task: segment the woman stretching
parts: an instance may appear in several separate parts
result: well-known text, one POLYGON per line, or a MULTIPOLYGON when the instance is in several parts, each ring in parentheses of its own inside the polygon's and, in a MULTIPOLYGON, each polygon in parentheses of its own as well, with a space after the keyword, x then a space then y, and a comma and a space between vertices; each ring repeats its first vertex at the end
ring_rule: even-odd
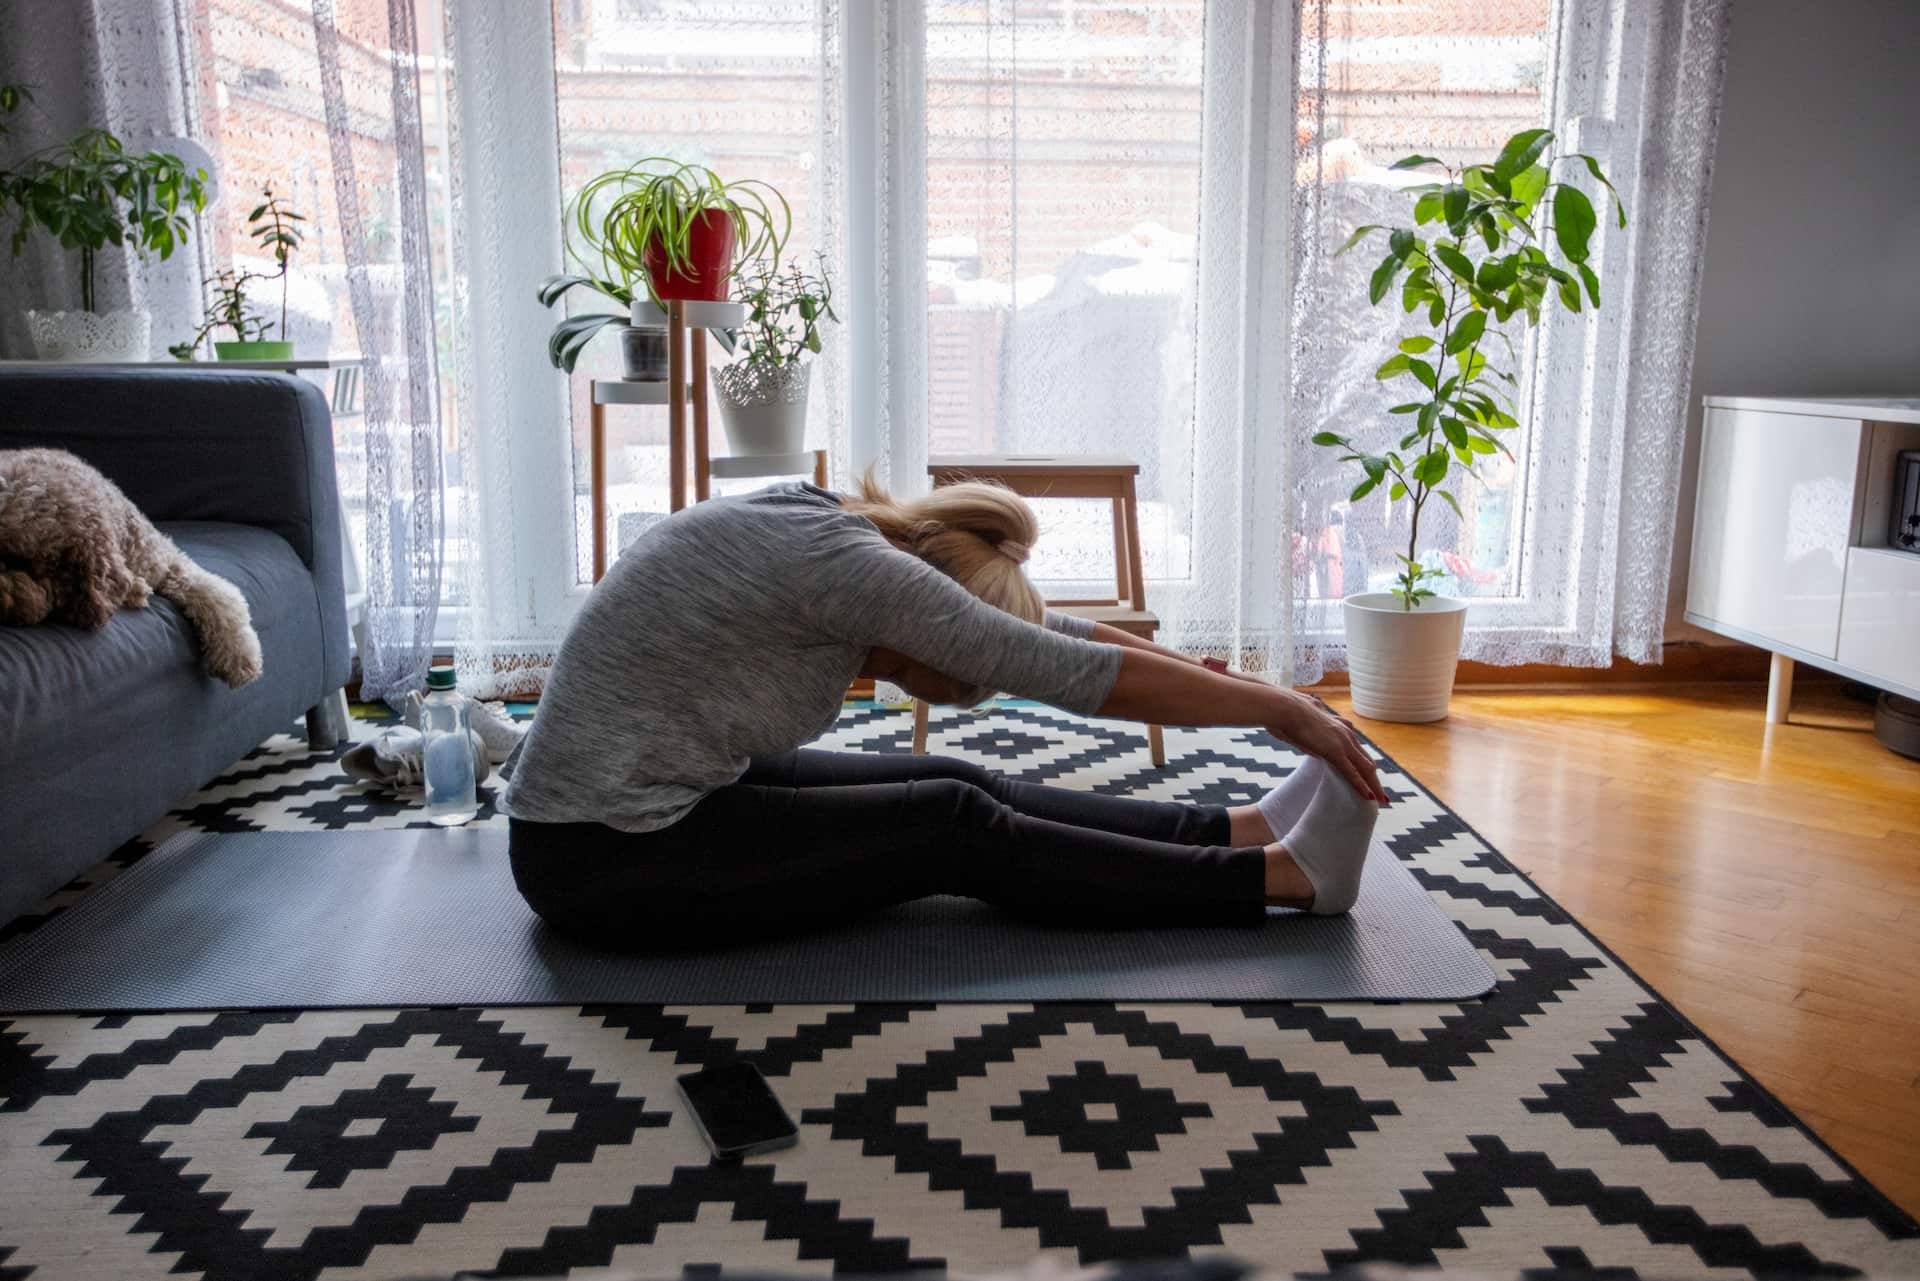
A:
POLYGON ((530 731, 506 766, 512 871, 528 904, 559 931, 608 948, 757 935, 940 893, 970 896, 1043 918, 1130 924, 1259 922, 1269 904, 1340 914, 1354 903, 1378 805, 1389 800, 1353 729, 1311 697, 1221 672, 1111 628, 1049 611, 1021 567, 1038 530, 1031 508, 1002 486, 967 483, 896 501, 867 481, 855 497, 796 483, 697 504, 664 520, 624 553, 594 590, 565 638, 530 731), (1022 783, 959 759, 796 750, 834 725, 849 683, 860 675, 892 681, 928 701, 974 704, 1000 690, 1081 713, 1178 726, 1259 726, 1310 754, 1304 765, 1256 804, 1232 808, 1145 801, 1022 783))

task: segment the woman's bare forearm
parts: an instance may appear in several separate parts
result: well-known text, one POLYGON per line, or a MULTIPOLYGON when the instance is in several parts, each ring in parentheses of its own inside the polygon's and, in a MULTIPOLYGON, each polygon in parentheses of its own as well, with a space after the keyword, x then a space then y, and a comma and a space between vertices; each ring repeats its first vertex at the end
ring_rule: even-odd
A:
POLYGON ((1122 646, 1119 673, 1098 714, 1152 724, 1191 727, 1235 726, 1258 727, 1310 753, 1325 758, 1359 793, 1385 805, 1392 796, 1380 785, 1376 769, 1353 729, 1312 698, 1290 689, 1211 670, 1182 658, 1135 646, 1122 646))
MULTIPOLYGON (((1120 672, 1099 714, 1164 725, 1189 726, 1270 726, 1284 717, 1290 692, 1262 683, 1257 689, 1235 676, 1214 672, 1192 660, 1148 643, 1123 645, 1120 672)), ((1108 638, 1096 632, 1094 639, 1104 641, 1108 638)))
MULTIPOLYGON (((1157 654, 1185 664, 1205 668, 1201 658, 1182 653, 1107 624, 1095 622, 1091 638, 1095 641, 1157 654)), ((1264 684, 1270 683, 1253 674, 1230 669, 1222 674, 1238 680, 1264 684)))

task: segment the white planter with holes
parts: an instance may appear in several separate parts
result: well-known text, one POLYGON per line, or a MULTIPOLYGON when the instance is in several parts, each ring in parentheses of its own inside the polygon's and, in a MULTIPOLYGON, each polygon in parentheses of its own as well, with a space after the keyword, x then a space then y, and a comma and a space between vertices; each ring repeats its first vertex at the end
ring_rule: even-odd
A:
POLYGON ((1435 721, 1446 718, 1463 636, 1467 602, 1456 598, 1437 596, 1428 598, 1410 611, 1390 592, 1353 594, 1343 601, 1352 705, 1356 714, 1374 720, 1414 723, 1435 721))
POLYGON ((795 364, 777 367, 740 362, 711 370, 720 401, 722 420, 732 453, 736 456, 795 455, 805 450, 807 405, 811 365, 795 364))
POLYGON ((124 309, 106 312, 29 310, 24 314, 39 360, 79 362, 143 362, 149 359, 151 348, 151 315, 147 310, 124 309))

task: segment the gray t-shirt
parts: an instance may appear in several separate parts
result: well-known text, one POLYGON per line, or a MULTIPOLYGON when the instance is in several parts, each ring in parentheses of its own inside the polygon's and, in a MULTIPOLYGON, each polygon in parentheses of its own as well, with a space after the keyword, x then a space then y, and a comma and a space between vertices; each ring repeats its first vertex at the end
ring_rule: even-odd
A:
POLYGON ((739 779, 750 759, 794 750, 830 729, 871 648, 887 647, 959 680, 1089 714, 1103 705, 1120 671, 1120 649, 1090 640, 1091 623, 1049 611, 1046 627, 1037 627, 977 599, 947 575, 887 542, 873 523, 842 508, 834 495, 808 484, 790 483, 692 505, 655 526, 625 552, 591 593, 562 644, 530 731, 508 763, 504 809, 517 818, 545 822, 593 821, 636 833, 669 827, 710 791, 739 779))

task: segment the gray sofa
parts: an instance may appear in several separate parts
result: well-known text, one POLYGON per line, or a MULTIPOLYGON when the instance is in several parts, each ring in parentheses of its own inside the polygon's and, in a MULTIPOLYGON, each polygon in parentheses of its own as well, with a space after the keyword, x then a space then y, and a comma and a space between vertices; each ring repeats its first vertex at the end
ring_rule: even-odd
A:
POLYGON ((62 626, 0 627, 0 923, 12 919, 164 814, 173 804, 308 711, 310 735, 328 745, 345 735, 343 687, 350 664, 330 416, 318 389, 288 375, 209 370, 49 366, 0 368, 0 449, 51 447, 69 450, 101 470, 188 554, 244 592, 263 648, 264 675, 238 691, 201 672, 193 632, 171 604, 156 597, 148 609, 123 611, 98 633, 62 626))

